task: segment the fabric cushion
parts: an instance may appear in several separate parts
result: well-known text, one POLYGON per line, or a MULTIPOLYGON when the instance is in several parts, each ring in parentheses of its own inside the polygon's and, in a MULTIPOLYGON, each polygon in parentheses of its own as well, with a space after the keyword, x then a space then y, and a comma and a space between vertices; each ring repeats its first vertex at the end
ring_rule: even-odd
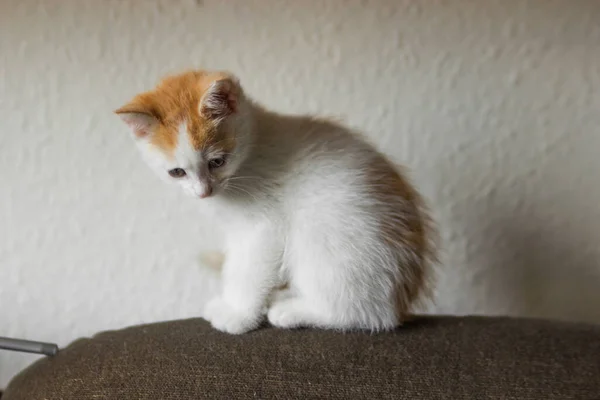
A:
POLYGON ((268 327, 244 335, 234 336, 214 331, 204 320, 196 319, 158 323, 102 333, 91 339, 80 339, 61 351, 56 357, 39 360, 16 377, 6 389, 3 400, 48 400, 127 399, 177 400, 254 398, 261 399, 504 399, 600 399, 600 327, 538 320, 482 317, 425 317, 416 319, 393 333, 377 334, 355 333, 343 334, 330 331, 312 330, 284 331, 268 327))

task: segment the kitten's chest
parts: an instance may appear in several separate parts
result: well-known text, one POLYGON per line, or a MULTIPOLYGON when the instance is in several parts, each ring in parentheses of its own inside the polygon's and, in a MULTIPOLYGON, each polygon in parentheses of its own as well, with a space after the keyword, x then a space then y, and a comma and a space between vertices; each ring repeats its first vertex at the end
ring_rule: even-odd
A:
POLYGON ((254 202, 241 199, 223 197, 221 198, 216 198, 206 204, 205 211, 215 220, 225 228, 229 228, 233 229, 241 225, 251 224, 255 221, 272 217, 272 208, 258 202, 254 202))

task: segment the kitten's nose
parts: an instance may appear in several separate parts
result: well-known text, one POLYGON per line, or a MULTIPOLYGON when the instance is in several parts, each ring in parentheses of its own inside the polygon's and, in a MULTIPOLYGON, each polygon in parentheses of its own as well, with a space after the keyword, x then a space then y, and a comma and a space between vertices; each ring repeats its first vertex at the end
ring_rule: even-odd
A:
POLYGON ((204 198, 209 197, 212 193, 212 187, 209 186, 205 188, 204 189, 199 195, 200 198, 204 198))

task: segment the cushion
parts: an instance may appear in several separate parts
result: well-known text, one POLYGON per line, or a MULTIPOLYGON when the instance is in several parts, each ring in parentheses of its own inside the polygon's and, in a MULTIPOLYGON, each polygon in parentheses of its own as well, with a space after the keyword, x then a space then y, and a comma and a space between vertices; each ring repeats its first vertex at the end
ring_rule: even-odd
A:
POLYGON ((377 334, 336 332, 309 329, 286 331, 268 327, 239 336, 217 332, 201 319, 194 319, 157 323, 101 333, 90 339, 78 339, 54 357, 41 359, 15 377, 6 390, 2 400, 48 400, 127 399, 178 400, 255 398, 260 399, 503 399, 600 399, 600 326, 528 319, 480 317, 420 317, 393 332, 377 334))

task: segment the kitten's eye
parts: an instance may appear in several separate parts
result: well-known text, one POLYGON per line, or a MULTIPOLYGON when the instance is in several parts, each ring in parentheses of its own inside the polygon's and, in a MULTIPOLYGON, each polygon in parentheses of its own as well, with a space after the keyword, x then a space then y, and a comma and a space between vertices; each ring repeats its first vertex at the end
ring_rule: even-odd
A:
POLYGON ((225 164, 225 159, 224 157, 220 157, 218 158, 217 158, 210 160, 208 164, 211 169, 219 168, 225 164))
POLYGON ((169 175, 174 178, 180 178, 185 176, 186 174, 185 170, 184 170, 180 168, 175 168, 173 169, 168 171, 169 175))

